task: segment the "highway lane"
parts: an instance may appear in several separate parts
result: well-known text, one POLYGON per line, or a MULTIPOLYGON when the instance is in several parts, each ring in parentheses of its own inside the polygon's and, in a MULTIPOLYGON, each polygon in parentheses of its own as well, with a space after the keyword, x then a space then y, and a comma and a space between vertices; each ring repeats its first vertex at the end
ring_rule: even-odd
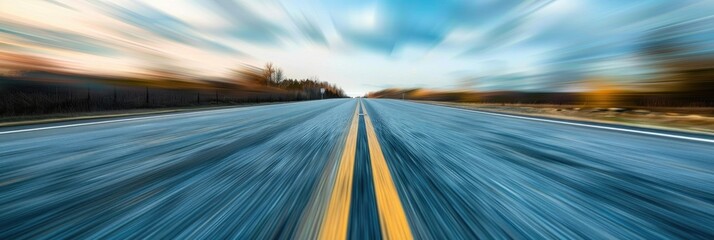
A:
POLYGON ((0 227, 0 239, 43 238, 133 238, 137 237, 160 238, 198 238, 217 239, 227 237, 261 239, 292 236, 298 232, 306 208, 327 164, 341 151, 348 124, 356 107, 355 100, 327 100, 321 101, 284 104, 165 116, 154 118, 0 135, 0 227))
POLYGON ((0 239, 114 238, 245 239, 362 239, 587 238, 656 239, 661 238, 714 239, 714 145, 706 142, 493 115, 405 101, 374 99, 337 99, 133 118, 0 129, 0 239))
POLYGON ((366 104, 389 163, 415 237, 424 239, 525 238, 532 239, 555 238, 576 239, 581 238, 660 239, 665 238, 710 239, 714 237, 714 146, 710 143, 623 132, 492 115, 438 106, 394 100, 368 100, 366 104))

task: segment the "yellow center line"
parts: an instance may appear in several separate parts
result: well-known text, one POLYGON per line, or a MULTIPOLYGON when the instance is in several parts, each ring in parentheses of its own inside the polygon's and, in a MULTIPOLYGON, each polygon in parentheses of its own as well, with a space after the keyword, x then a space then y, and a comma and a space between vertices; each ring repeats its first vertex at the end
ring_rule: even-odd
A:
POLYGON ((332 240, 345 239, 347 238, 348 223, 353 182, 354 163, 355 161, 359 118, 358 114, 360 104, 359 100, 354 112, 337 172, 328 205, 323 217, 318 239, 332 240))
POLYGON ((385 159, 371 121, 363 104, 361 104, 367 135, 368 145, 371 161, 372 171, 380 223, 383 239, 413 239, 412 234, 397 191, 390 173, 387 163, 385 159))

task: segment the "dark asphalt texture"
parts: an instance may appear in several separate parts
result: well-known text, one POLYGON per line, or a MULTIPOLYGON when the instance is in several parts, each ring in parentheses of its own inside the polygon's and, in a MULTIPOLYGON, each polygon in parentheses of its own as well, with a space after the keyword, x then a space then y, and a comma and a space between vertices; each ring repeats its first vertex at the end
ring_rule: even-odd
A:
MULTIPOLYGON (((330 187, 358 99, 336 99, 165 115, 143 119, 7 133, 2 132, 23 128, 0 129, 0 239, 136 239, 274 239, 314 237, 330 187)), ((714 144, 704 142, 490 115, 477 112, 398 100, 364 99, 368 115, 372 121, 414 237, 422 239, 714 239, 714 144)), ((359 122, 347 238, 352 239, 378 239, 381 234, 363 115, 359 122)), ((52 127, 70 123, 24 127, 52 127)))

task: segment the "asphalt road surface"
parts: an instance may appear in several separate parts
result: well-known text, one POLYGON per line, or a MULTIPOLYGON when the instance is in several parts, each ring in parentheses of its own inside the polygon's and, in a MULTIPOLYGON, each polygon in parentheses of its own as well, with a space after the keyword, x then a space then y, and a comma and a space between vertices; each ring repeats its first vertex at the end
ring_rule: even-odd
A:
POLYGON ((714 138, 659 131, 515 117, 396 100, 366 99, 337 99, 131 118, 60 123, 0 129, 0 239, 128 239, 137 238, 160 239, 413 239, 559 239, 714 239, 714 138))

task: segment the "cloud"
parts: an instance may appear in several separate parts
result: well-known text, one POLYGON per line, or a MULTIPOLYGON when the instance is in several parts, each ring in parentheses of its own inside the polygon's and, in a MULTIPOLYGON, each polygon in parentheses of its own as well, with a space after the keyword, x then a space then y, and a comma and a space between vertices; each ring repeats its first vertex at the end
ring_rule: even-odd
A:
POLYGON ((195 29, 188 24, 176 18, 150 6, 142 3, 137 3, 132 9, 128 9, 113 3, 94 2, 100 10, 105 12, 107 15, 112 16, 126 23, 130 24, 171 41, 175 41, 184 44, 207 48, 207 49, 234 54, 242 54, 241 52, 231 47, 205 38, 198 35, 199 30, 195 29))
POLYGON ((329 44, 322 29, 320 27, 315 21, 309 18, 303 13, 296 16, 291 16, 292 21, 298 29, 302 36, 306 38, 310 42, 320 45, 324 46, 328 46, 329 44))
POLYGON ((477 79, 484 89, 559 90, 572 82, 598 74, 621 75, 644 71, 647 59, 639 56, 651 45, 660 43, 656 32, 674 28, 678 45, 687 48, 687 56, 714 56, 711 26, 714 3, 705 0, 682 1, 675 0, 639 1, 595 0, 541 1, 505 0, 343 0, 265 1, 231 0, 140 1, 135 0, 93 1, 54 1, 0 1, 0 51, 57 60, 57 64, 71 63, 72 69, 126 71, 138 71, 163 67, 197 75, 217 76, 240 64, 260 65, 269 60, 284 67, 293 77, 328 76, 339 84, 355 87, 348 92, 376 90, 379 86, 424 87, 455 86, 465 79, 477 79), (625 68, 613 63, 627 63, 625 68))
POLYGON ((256 44, 279 44, 281 36, 287 36, 287 31, 283 27, 256 13, 262 9, 250 9, 243 3, 239 1, 227 0, 210 0, 209 4, 216 13, 232 24, 226 29, 222 30, 230 36, 256 44))

